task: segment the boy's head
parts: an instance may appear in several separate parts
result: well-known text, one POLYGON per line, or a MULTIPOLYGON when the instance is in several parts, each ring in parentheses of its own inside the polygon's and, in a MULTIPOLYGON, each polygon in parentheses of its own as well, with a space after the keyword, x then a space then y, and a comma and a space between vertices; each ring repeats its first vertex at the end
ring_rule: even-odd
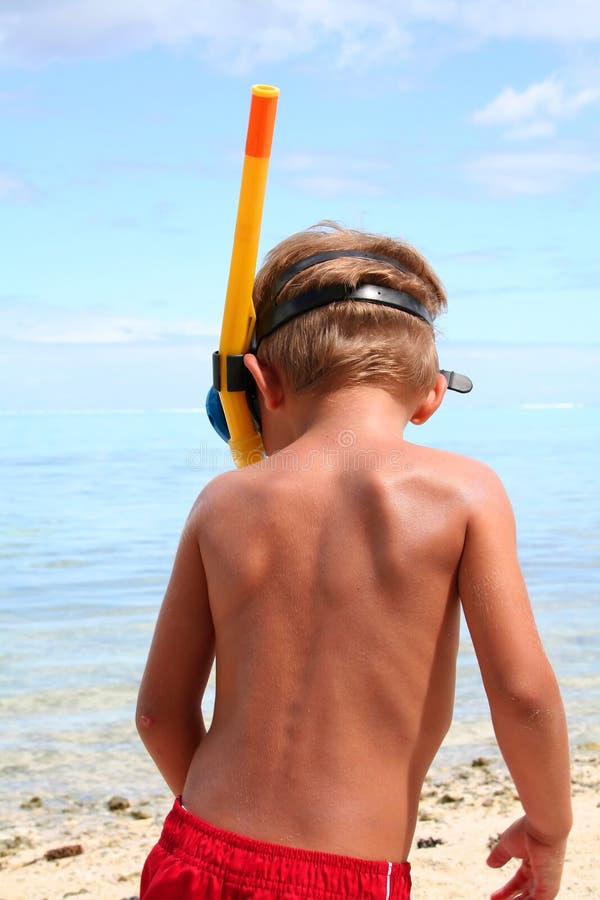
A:
MULTIPOLYGON (((281 368, 292 389, 299 393, 312 391, 325 392, 344 386, 378 384, 407 401, 428 393, 436 381, 439 366, 432 326, 419 316, 372 302, 352 300, 330 303, 293 318, 261 341, 257 354, 260 361, 281 368)), ((342 285, 351 290, 366 284, 406 292, 421 304, 433 318, 446 307, 446 297, 438 277, 420 253, 403 241, 323 223, 286 239, 270 251, 255 280, 253 298, 259 320, 274 304, 283 309, 286 303, 309 291, 321 290, 332 285, 342 285), (292 276, 278 292, 280 276, 291 266, 317 253, 347 250, 356 251, 388 258, 389 262, 356 256, 327 259, 292 276)))

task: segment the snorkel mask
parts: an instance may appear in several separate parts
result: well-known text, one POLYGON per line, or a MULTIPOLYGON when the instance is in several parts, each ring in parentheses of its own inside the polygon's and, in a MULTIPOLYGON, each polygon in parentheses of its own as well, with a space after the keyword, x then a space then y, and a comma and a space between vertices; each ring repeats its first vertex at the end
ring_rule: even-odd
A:
MULTIPOLYGON (((329 260, 347 257, 374 260, 384 263, 404 272, 409 271, 394 259, 359 250, 326 251, 314 254, 298 261, 283 272, 276 281, 270 300, 259 310, 247 350, 239 354, 228 354, 226 360, 228 390, 244 392, 247 405, 255 428, 258 434, 261 427, 256 386, 242 359, 246 352, 256 354, 262 340, 290 321, 314 309, 331 304, 350 301, 360 301, 382 305, 399 310, 419 318, 433 326, 433 318, 425 306, 409 293, 379 285, 365 283, 353 288, 340 284, 334 284, 302 293, 278 306, 277 299, 283 289, 292 278, 307 269, 329 260)), ((221 389, 221 365, 220 354, 217 350, 213 355, 213 386, 208 393, 206 408, 209 421, 219 436, 225 441, 230 442, 230 434, 219 393, 221 389)), ((469 377, 442 368, 441 372, 447 380, 449 389, 461 393, 471 392, 473 385, 469 377)))
MULTIPOLYGON (((206 408, 209 420, 219 436, 228 443, 236 466, 242 467, 264 458, 259 410, 255 383, 242 360, 247 351, 256 354, 262 340, 291 320, 311 310, 328 304, 356 300, 386 305, 419 317, 431 325, 433 320, 427 309, 415 298, 405 292, 367 283, 352 289, 339 283, 306 292, 278 306, 277 299, 284 287, 296 274, 330 259, 341 257, 355 257, 382 261, 402 271, 407 271, 397 261, 358 250, 324 251, 298 261, 283 272, 276 283, 270 301, 260 310, 257 318, 252 300, 252 294, 266 184, 279 90, 269 85, 253 85, 241 186, 219 348, 213 355, 213 386, 208 393, 206 408)), ((470 378, 442 369, 451 390, 466 393, 472 389, 470 378)))

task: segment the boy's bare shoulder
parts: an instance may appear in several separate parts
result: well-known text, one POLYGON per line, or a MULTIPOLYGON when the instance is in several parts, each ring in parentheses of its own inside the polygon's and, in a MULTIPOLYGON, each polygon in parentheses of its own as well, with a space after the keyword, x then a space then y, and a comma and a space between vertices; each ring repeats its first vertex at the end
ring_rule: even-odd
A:
POLYGON ((426 464, 431 464, 437 466, 442 466, 446 469, 456 471, 466 471, 483 475, 490 473, 494 475, 493 469, 487 464, 473 457, 440 448, 436 448, 425 445, 410 443, 406 442, 413 456, 420 459, 426 464))
POLYGON ((500 493, 504 496, 505 491, 500 477, 488 464, 477 459, 450 451, 413 444, 411 447, 415 453, 416 458, 422 466, 426 477, 430 474, 432 479, 445 481, 464 497, 466 501, 478 504, 495 495, 500 493))
POLYGON ((194 524, 199 525, 209 519, 227 514, 235 510, 249 509, 247 504, 252 503, 259 490, 264 490, 265 484, 255 466, 251 466, 243 469, 235 469, 219 474, 209 481, 199 494, 190 513, 190 519, 194 524))

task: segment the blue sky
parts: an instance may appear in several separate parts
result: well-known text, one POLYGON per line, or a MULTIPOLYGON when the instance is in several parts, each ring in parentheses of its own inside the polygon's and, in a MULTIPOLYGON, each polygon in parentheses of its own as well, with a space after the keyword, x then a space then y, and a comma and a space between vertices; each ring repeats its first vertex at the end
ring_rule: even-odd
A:
POLYGON ((494 371, 520 369, 514 392, 525 401, 592 399, 600 320, 598 229, 600 189, 600 5, 594 0, 552 0, 524 3, 513 0, 324 0, 211 3, 197 0, 3 0, 0 11, 0 408, 53 408, 87 406, 188 406, 200 402, 210 372, 208 357, 219 329, 236 210, 251 83, 272 83, 281 88, 260 253, 286 235, 325 218, 406 238, 424 251, 448 287, 449 312, 439 324, 444 334, 443 362, 450 367, 468 367, 494 395, 494 371), (518 386, 535 358, 539 386, 520 396, 518 386), (571 389, 556 375, 557 358, 568 367, 571 389))

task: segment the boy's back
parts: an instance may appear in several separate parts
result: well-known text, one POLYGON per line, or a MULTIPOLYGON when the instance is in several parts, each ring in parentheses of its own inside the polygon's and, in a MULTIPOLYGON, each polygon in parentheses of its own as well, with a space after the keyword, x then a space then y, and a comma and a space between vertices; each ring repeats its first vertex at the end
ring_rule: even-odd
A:
MULTIPOLYGON (((318 426, 266 465, 220 477, 205 493, 191 518, 204 563, 218 659, 216 705, 211 729, 195 755, 183 792, 185 807, 214 824, 261 839, 366 858, 405 860, 411 843, 422 780, 451 721, 459 621, 457 581, 469 506, 475 495, 474 463, 463 458, 409 444, 384 429, 361 426, 336 432, 329 418, 326 432, 318 426)), ((373 413, 375 391, 363 388, 360 399, 373 413)))

